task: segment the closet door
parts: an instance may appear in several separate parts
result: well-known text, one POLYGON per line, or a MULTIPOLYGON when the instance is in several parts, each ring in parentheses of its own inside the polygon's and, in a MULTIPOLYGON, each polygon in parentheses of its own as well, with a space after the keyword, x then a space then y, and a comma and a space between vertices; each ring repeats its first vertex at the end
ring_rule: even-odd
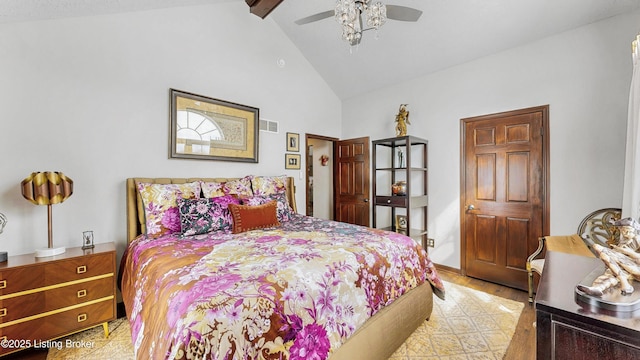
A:
POLYGON ((547 185, 547 162, 545 158, 544 137, 547 107, 539 107, 463 120, 462 204, 461 215, 466 275, 516 288, 527 289, 526 258, 537 248, 538 238, 548 233, 548 207, 546 199, 547 185))

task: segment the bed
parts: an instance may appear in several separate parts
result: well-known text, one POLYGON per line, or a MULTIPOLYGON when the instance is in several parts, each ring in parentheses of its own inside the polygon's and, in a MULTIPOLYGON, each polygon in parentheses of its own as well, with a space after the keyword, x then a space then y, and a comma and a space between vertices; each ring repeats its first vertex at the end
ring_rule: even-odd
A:
MULTIPOLYGON (((401 234, 308 217, 296 213, 295 188, 292 177, 261 177, 270 181, 274 178, 282 182, 276 189, 278 200, 259 204, 271 217, 273 206, 278 206, 277 218, 284 199, 290 216, 278 224, 253 230, 238 209, 256 211, 239 205, 229 205, 235 223, 233 228, 194 235, 164 234, 154 237, 149 235, 144 196, 140 186, 184 186, 195 183, 201 183, 200 196, 206 198, 205 185, 235 183, 242 180, 257 181, 255 177, 241 178, 130 178, 126 180, 128 246, 121 261, 121 289, 137 358, 276 359, 387 359, 431 313, 434 293, 444 299, 444 287, 425 251, 411 239, 401 234), (234 233, 240 222, 250 230, 234 233), (386 276, 396 276, 397 281, 379 281, 386 276)), ((181 210, 186 200, 179 200, 181 210)), ((254 191, 254 196, 267 194, 254 191)))

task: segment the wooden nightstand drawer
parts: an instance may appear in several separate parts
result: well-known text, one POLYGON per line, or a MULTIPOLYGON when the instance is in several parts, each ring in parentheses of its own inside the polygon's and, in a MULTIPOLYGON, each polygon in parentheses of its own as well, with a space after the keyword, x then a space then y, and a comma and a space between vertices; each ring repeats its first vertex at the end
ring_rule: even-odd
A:
MULTIPOLYGON (((22 342, 23 348, 37 346, 36 342, 41 342, 47 339, 56 338, 70 333, 69 329, 80 330, 92 327, 114 319, 113 312, 113 299, 105 299, 94 304, 83 306, 58 313, 48 316, 18 323, 0 329, 0 339, 4 339, 8 340, 7 344, 13 345, 22 342)), ((0 346, 0 354, 4 354, 18 350, 20 348, 0 346)))
POLYGON ((112 275, 104 278, 41 291, 11 298, 0 300, 0 324, 62 308, 114 295, 113 284, 114 279, 112 275))
POLYGON ((98 255, 80 257, 58 262, 47 266, 47 270, 45 276, 47 285, 62 283, 109 273, 113 273, 115 266, 112 254, 100 254, 98 255))
POLYGON ((401 206, 406 206, 407 202, 407 197, 405 196, 376 196, 375 199, 375 205, 401 206))
POLYGON ((115 266, 112 254, 104 253, 48 263, 44 262, 35 264, 29 266, 0 270, 0 296, 62 283, 91 277, 104 274, 113 273, 115 266))
POLYGON ((114 276, 110 276, 105 278, 69 286, 46 292, 46 307, 52 309, 83 303, 106 297, 111 295, 115 296, 113 286, 114 280, 114 276))
POLYGON ((41 287, 45 285, 45 268, 42 266, 30 266, 28 267, 23 267, 12 269, 7 269, 0 271, 0 295, 4 295, 41 287))

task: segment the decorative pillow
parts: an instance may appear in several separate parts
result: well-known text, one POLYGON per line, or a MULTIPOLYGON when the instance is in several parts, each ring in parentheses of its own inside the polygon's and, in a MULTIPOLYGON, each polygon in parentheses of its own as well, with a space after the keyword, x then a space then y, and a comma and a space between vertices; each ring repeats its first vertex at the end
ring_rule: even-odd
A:
POLYGON ((227 195, 227 196, 205 199, 177 199, 180 214, 181 230, 181 235, 186 236, 203 234, 219 230, 229 230, 232 226, 232 219, 231 214, 228 208, 228 203, 239 204, 240 202, 235 196, 227 195))
POLYGON ((246 198, 242 199, 242 204, 251 206, 255 206, 265 204, 272 201, 276 201, 276 211, 278 220, 282 223, 291 220, 294 212, 288 202, 285 193, 275 194, 264 196, 255 196, 250 198, 246 198))
POLYGON ((202 190, 205 198, 211 198, 229 195, 236 195, 240 197, 254 196, 251 187, 251 182, 252 176, 245 176, 244 178, 222 182, 209 182, 201 181, 202 190))
POLYGON ((138 183, 138 188, 143 204, 145 219, 146 235, 152 237, 158 237, 162 235, 180 232, 181 230, 177 199, 193 199, 199 197, 201 188, 199 182, 193 182, 182 184, 162 184, 138 183))
POLYGON ((256 206, 229 204, 229 209, 233 219, 232 233, 238 233, 253 230, 278 226, 280 225, 276 215, 276 202, 273 201, 268 203, 256 206))
POLYGON ((286 193, 286 175, 282 175, 280 176, 263 176, 253 177, 251 180, 252 189, 254 195, 258 196, 262 196, 275 194, 286 193))

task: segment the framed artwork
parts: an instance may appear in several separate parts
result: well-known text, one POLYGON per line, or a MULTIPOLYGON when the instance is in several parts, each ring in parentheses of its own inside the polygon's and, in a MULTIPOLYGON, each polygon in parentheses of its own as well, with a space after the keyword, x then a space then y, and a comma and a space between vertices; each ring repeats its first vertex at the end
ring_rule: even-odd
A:
POLYGON ((407 234, 407 217, 404 215, 396 215, 395 228, 396 226, 396 232, 407 234))
POLYGON ((234 103, 176 90, 171 88, 170 93, 171 100, 170 119, 170 158, 180 158, 248 162, 257 163, 259 150, 259 108, 234 103))
POLYGON ((89 249, 94 248, 94 240, 93 231, 83 231, 83 244, 82 249, 89 249))
POLYGON ((293 169, 291 170, 301 169, 301 155, 299 154, 285 154, 285 169, 293 169))
POLYGON ((293 133, 287 132, 287 151, 299 152, 299 134, 297 133, 293 133))

